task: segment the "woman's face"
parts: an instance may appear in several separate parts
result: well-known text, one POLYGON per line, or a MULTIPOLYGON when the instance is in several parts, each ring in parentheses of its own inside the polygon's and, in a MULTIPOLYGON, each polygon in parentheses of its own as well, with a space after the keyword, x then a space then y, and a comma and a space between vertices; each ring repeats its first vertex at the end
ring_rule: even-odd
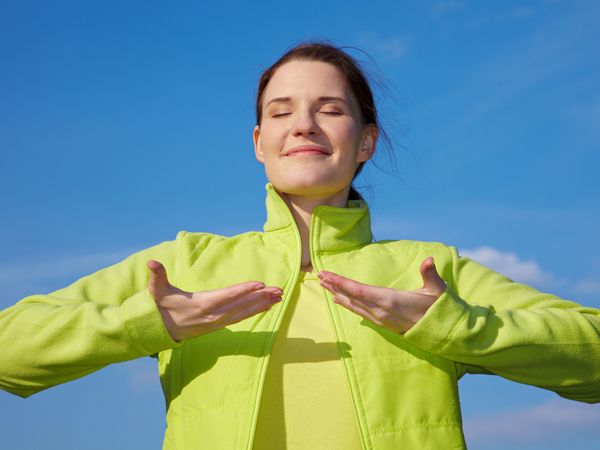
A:
POLYGON ((349 187, 359 163, 366 161, 372 156, 376 144, 377 131, 374 125, 363 126, 357 101, 341 72, 333 65, 318 61, 296 60, 284 64, 278 68, 265 88, 262 101, 262 124, 255 127, 253 134, 256 158, 265 165, 267 177, 278 191, 290 194, 317 197, 331 196, 349 187))

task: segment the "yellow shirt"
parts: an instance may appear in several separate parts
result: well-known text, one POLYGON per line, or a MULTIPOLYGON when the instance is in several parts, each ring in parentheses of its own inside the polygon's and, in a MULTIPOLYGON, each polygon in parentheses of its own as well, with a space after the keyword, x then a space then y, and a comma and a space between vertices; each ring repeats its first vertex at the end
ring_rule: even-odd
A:
POLYGON ((301 272, 280 330, 276 339, 268 367, 258 420, 253 450, 316 450, 320 449, 335 450, 361 450, 361 445, 349 388, 340 357, 323 289, 316 274, 311 272, 301 272))

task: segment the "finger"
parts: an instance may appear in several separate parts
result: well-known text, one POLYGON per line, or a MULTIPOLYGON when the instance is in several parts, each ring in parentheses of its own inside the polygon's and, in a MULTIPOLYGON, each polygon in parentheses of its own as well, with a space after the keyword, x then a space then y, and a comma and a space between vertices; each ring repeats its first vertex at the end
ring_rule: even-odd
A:
POLYGON ((250 281, 237 284, 223 288, 214 290, 201 292, 202 298, 202 304, 210 311, 217 309, 230 304, 251 293, 256 291, 265 290, 270 293, 277 293, 278 295, 282 295, 281 289, 274 287, 265 287, 263 282, 250 281))
POLYGON ((238 309, 234 312, 224 315, 221 321, 222 326, 226 326, 230 324, 236 323, 240 321, 250 317, 258 313, 268 311, 272 307, 274 303, 278 303, 271 300, 264 300, 251 303, 247 304, 243 307, 238 309))
POLYGON ((154 275, 156 279, 165 279, 168 283, 165 267, 159 261, 153 260, 148 260, 147 263, 147 267, 150 269, 151 275, 154 275))
POLYGON ((379 287, 363 284, 347 278, 328 272, 320 279, 330 286, 330 290, 339 295, 342 294, 347 298, 349 303, 360 306, 364 310, 368 311, 373 317, 383 318, 389 316, 392 311, 393 306, 387 298, 388 288, 379 287))
POLYGON ((433 257, 429 256, 421 263, 420 268, 421 275, 423 282, 423 289, 431 292, 441 294, 446 288, 446 283, 439 275, 436 268, 433 257))
POLYGON ((232 314, 246 308, 250 305, 258 302, 262 302, 266 301, 272 304, 276 303, 281 300, 282 293, 281 289, 274 287, 269 287, 243 295, 238 298, 227 301, 215 303, 215 309, 210 312, 214 314, 232 314))
POLYGON ((260 282, 253 281, 249 281, 236 284, 222 288, 208 291, 203 291, 208 294, 221 298, 225 300, 231 300, 254 291, 256 291, 265 287, 264 283, 260 282))
POLYGON ((378 325, 383 326, 383 323, 374 315, 369 310, 364 308, 360 305, 352 302, 349 298, 342 293, 338 292, 333 288, 334 293, 333 298, 334 302, 341 305, 347 309, 364 318, 369 320, 378 325))
POLYGON ((319 273, 319 278, 329 283, 329 284, 342 291, 353 298, 367 301, 374 304, 382 295, 381 291, 383 288, 364 284, 336 274, 331 272, 323 271, 319 273))
POLYGON ((367 313, 369 315, 371 320, 380 316, 385 316, 385 311, 379 306, 365 299, 360 299, 356 298, 336 285, 332 285, 328 280, 321 280, 322 285, 334 294, 334 301, 337 300, 341 301, 344 306, 352 306, 367 313))
POLYGON ((165 267, 158 261, 152 260, 147 261, 147 266, 150 271, 150 275, 148 283, 148 288, 152 295, 159 294, 171 288, 167 275, 165 267))

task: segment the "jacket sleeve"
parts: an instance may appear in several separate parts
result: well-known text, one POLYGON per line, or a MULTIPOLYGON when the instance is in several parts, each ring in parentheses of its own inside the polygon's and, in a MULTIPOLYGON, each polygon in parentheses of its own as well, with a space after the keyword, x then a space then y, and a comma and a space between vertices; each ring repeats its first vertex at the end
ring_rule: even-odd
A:
POLYGON ((459 257, 455 249, 450 247, 452 259, 452 280, 444 273, 448 288, 418 322, 404 336, 407 341, 425 350, 456 362, 459 372, 492 373, 519 382, 551 390, 565 398, 591 403, 600 402, 600 310, 580 305, 514 282, 468 258, 459 257))
POLYGON ((167 241, 129 256, 121 262, 80 279, 69 286, 46 295, 33 295, 0 312, 0 388, 22 397, 26 397, 49 387, 81 377, 110 364, 153 354, 180 345, 170 337, 154 301, 147 289, 149 270, 146 265, 147 260, 154 259, 164 264, 168 275, 175 275, 177 241, 167 241))

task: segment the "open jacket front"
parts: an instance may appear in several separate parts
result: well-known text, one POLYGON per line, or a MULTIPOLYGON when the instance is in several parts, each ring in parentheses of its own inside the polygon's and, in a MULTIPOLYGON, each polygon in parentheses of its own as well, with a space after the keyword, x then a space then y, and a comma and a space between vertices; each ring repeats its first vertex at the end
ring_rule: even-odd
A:
MULTIPOLYGON (((0 387, 25 397, 50 386, 82 376, 111 363, 158 353, 160 377, 167 403, 167 426, 164 449, 251 449, 270 352, 290 300, 289 295, 300 273, 301 245, 298 229, 286 204, 271 185, 267 184, 267 219, 263 232, 250 232, 231 237, 202 233, 180 232, 175 239, 134 254, 122 262, 81 279, 70 286, 50 294, 30 296, 0 314, 0 346, 8 351, 0 367, 0 387), (145 262, 152 258, 164 263, 172 284, 186 291, 213 290, 252 279, 284 289, 282 301, 265 312, 213 332, 179 343, 172 341, 146 288, 148 277, 145 262)), ((600 402, 600 312, 514 282, 457 253, 455 249, 444 244, 412 241, 372 241, 368 207, 363 201, 350 201, 347 208, 320 206, 314 209, 310 230, 310 252, 314 271, 328 270, 363 283, 409 291, 423 286, 418 266, 428 256, 434 257, 438 271, 449 287, 413 328, 403 335, 373 323, 334 303, 327 290, 327 304, 352 398, 363 449, 465 449, 456 381, 466 372, 498 374, 509 379, 553 390, 563 397, 588 402, 600 402)))

